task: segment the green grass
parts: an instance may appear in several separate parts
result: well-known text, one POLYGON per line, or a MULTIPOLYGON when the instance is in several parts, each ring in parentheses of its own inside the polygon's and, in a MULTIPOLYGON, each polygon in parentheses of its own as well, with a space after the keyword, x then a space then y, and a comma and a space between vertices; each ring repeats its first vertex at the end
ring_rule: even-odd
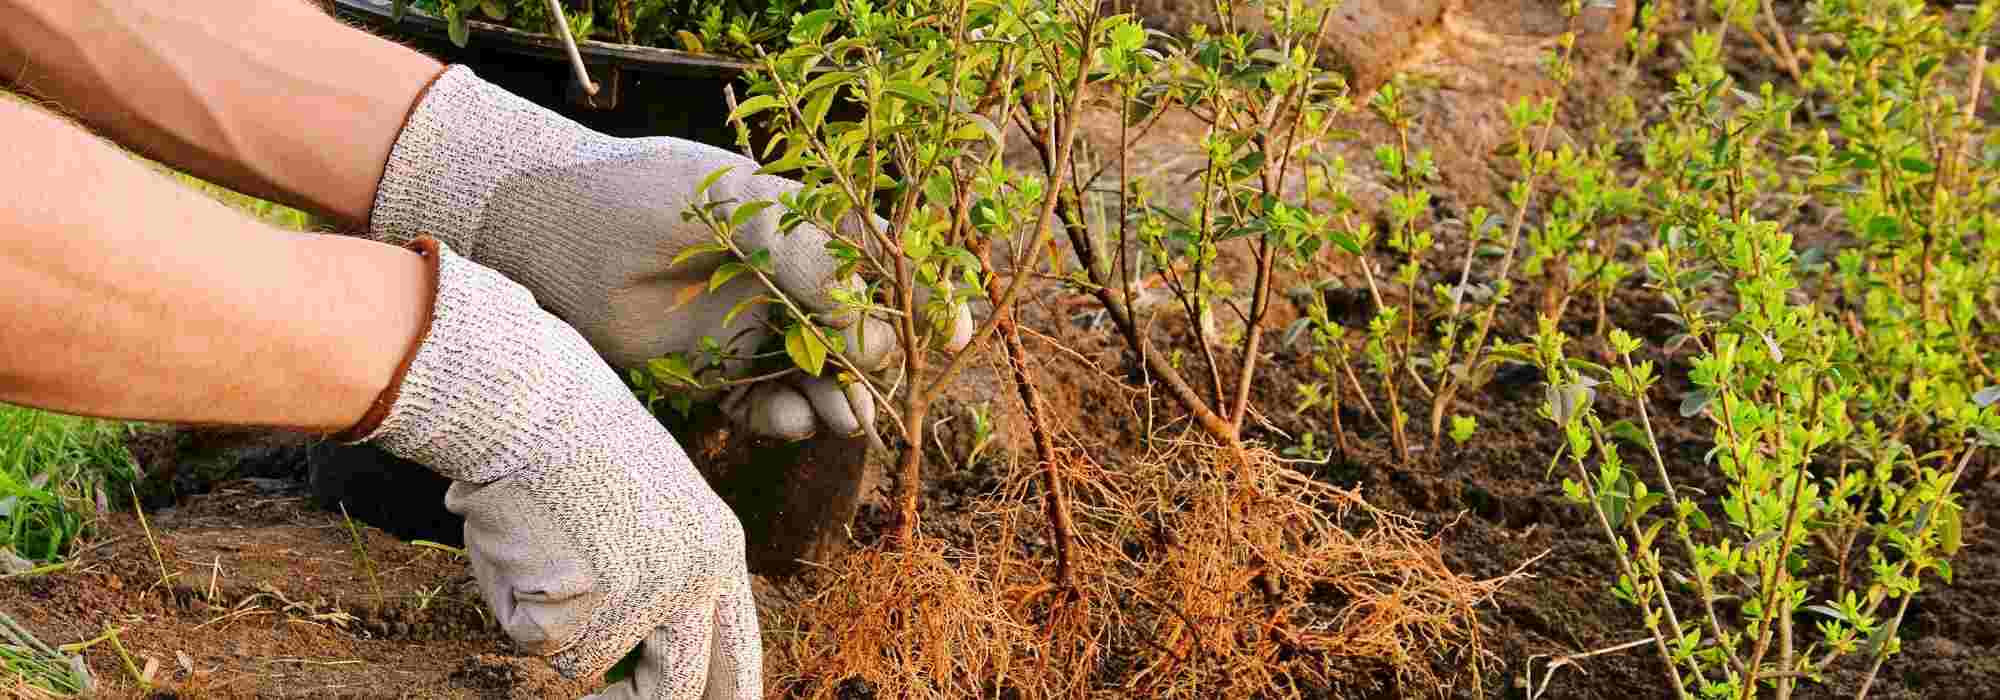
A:
POLYGON ((37 410, 0 404, 0 546, 11 547, 18 555, 37 562, 57 561, 70 552, 77 538, 87 531, 98 504, 115 484, 128 482, 136 476, 136 466, 123 441, 134 427, 127 423, 61 415, 37 410))
POLYGON ((49 647, 4 613, 0 613, 0 670, 0 676, 46 692, 34 693, 19 685, 9 689, 18 697, 70 696, 86 692, 90 685, 87 672, 77 656, 49 647))
POLYGON ((314 229, 314 220, 312 216, 302 211, 236 192, 184 173, 169 170, 174 179, 183 184, 267 224, 290 231, 308 231, 314 229))

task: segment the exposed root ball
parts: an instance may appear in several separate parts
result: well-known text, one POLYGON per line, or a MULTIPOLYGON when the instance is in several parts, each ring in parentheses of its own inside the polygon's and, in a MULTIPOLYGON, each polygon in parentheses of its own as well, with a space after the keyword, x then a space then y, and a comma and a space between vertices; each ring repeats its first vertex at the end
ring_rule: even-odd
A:
POLYGON ((1065 451, 1061 470, 1076 503, 1074 558, 1079 591, 1058 588, 1038 491, 1038 465, 1019 465, 1012 480, 980 502, 979 528, 959 545, 927 532, 901 551, 864 550, 831 564, 802 587, 818 594, 767 615, 774 693, 798 698, 877 697, 912 698, 1117 696, 1160 698, 1306 697, 1345 687, 1404 681, 1404 689, 1448 687, 1439 669, 1477 668, 1484 656, 1473 612, 1512 577, 1474 581, 1445 567, 1435 540, 1403 517, 1377 510, 1354 493, 1309 480, 1261 451, 1239 477, 1226 451, 1199 446, 1112 471, 1065 451))

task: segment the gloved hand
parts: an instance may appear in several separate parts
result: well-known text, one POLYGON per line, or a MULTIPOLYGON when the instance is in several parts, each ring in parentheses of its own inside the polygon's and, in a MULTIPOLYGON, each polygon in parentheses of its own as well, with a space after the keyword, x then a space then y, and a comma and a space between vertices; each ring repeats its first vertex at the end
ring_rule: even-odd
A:
MULTIPOLYGON (((668 353, 693 351, 705 335, 746 356, 769 337, 762 320, 777 307, 764 305, 722 323, 737 302, 766 292, 754 275, 739 275, 716 291, 693 294, 726 259, 720 252, 670 265, 684 249, 713 240, 701 222, 683 220, 700 182, 719 168, 734 167, 706 193, 710 201, 773 201, 799 184, 782 178, 756 175, 755 161, 704 144, 672 138, 619 139, 599 134, 480 79, 467 67, 453 66, 440 75, 419 100, 391 151, 371 215, 371 234, 395 244, 423 235, 434 236, 477 263, 496 269, 529 289, 555 315, 573 325, 614 367, 632 368, 668 353)), ((781 208, 773 206, 736 232, 742 250, 769 249, 776 284, 814 314, 836 309, 830 294, 839 285, 860 289, 858 279, 834 279, 839 262, 824 248, 830 237, 816 227, 802 226, 787 235, 780 231, 781 208)), ((853 436, 861 426, 835 382, 766 382, 746 394, 746 404, 730 413, 759 433, 800 440, 824 426, 853 436)), ((897 349, 897 335, 887 323, 871 319, 845 325, 847 357, 865 371, 878 371, 897 349)), ((963 344, 973 329, 969 310, 961 310, 956 325, 938 334, 963 344)))
POLYGON ((445 505, 465 519, 465 547, 483 596, 509 637, 572 679, 602 673, 643 641, 643 657, 631 678, 606 689, 605 698, 758 698, 761 694, 761 644, 740 523, 691 465, 680 447, 579 334, 537 305, 527 289, 422 237, 410 245, 432 261, 436 296, 428 328, 408 356, 401 374, 361 421, 338 439, 370 442, 452 479, 445 505))

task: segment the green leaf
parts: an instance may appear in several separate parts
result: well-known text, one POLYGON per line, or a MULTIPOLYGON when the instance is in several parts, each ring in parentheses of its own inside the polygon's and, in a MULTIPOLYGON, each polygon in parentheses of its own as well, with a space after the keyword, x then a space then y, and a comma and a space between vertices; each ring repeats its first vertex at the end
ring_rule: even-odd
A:
POLYGON ((1805 609, 1844 623, 1853 623, 1846 616, 1838 610, 1826 605, 1809 605, 1805 609))
POLYGON ((1456 445, 1462 445, 1473 436, 1477 428, 1476 420, 1473 416, 1456 415, 1451 417, 1451 425, 1449 435, 1456 445))
POLYGON ((505 4, 494 0, 480 0, 480 7, 484 14, 494 19, 503 21, 507 19, 509 15, 505 4))
POLYGON ((1902 225, 1897 219, 1884 215, 1878 215, 1869 220, 1865 231, 1869 236, 1891 240, 1901 240, 1902 225))
POLYGON ((920 262, 929 258, 933 248, 931 239, 925 235, 918 227, 911 226, 905 228, 902 234, 902 242, 905 256, 911 260, 920 262))
POLYGON ((717 181, 730 171, 734 169, 734 166, 726 166, 712 172, 703 179, 699 184, 695 192, 696 197, 700 198, 708 192, 717 181))
POLYGON ((1679 409, 1681 417, 1692 417, 1700 413, 1712 399, 1712 393, 1706 389, 1697 389, 1684 397, 1679 409))
POLYGON ((469 42, 469 28, 463 11, 455 8, 445 11, 448 27, 449 38, 453 44, 460 48, 465 48, 469 42))
POLYGON ((798 367, 815 376, 820 376, 823 370, 828 350, 815 334, 807 332, 802 324, 793 327, 786 333, 785 348, 788 355, 798 367))
POLYGON ((648 361, 647 369, 655 380, 670 385, 692 385, 696 383, 693 373, 684 357, 678 354, 671 354, 648 361))
POLYGON ((932 92, 922 85, 913 81, 901 80, 903 81, 891 81, 886 87, 887 91, 914 103, 926 106, 936 106, 936 99, 932 92))
POLYGON ((1689 518, 1694 527, 1703 530, 1711 529, 1712 525, 1710 520, 1703 510, 1696 508, 1689 513, 1689 518))
POLYGON ((1583 374, 1591 375, 1595 378, 1603 380, 1610 380, 1613 376, 1612 370, 1601 365, 1584 359, 1566 356, 1565 361, 1567 365, 1583 374))
POLYGON ((924 194, 931 205, 941 207, 955 202, 955 192, 952 180, 948 175, 940 174, 927 179, 923 182, 924 194))
POLYGON ((1343 231, 1332 231, 1327 235, 1334 243, 1342 249, 1353 255, 1361 255, 1363 251, 1360 242, 1352 235, 1343 231))
POLYGON ((709 291, 712 292, 735 277, 748 270, 748 266, 740 262, 728 262, 718 267, 711 276, 708 286, 709 291))
POLYGON ((726 328, 730 326, 736 316, 758 305, 775 301, 767 295, 760 294, 743 299, 733 306, 726 314, 721 325, 726 328))
POLYGON ((1962 544, 1962 515, 1959 507, 1946 506, 1939 521, 1938 538, 1940 549, 1944 555, 1948 557, 1956 555, 1962 544))
POLYGON ((749 254, 746 260, 747 264, 754 269, 770 274, 774 273, 771 261, 771 252, 767 249, 760 249, 749 254))
POLYGON ((808 44, 815 43, 823 39, 837 15, 834 9, 829 8, 812 11, 801 16, 793 23, 788 39, 795 44, 808 44))
POLYGON ((1639 540, 1639 549, 1650 549, 1654 541, 1663 527, 1668 522, 1665 520, 1657 520, 1643 532, 1639 540))
POLYGON ((972 112, 967 112, 962 115, 980 129, 991 142, 997 145, 1002 142, 1002 134, 998 127, 986 116, 972 112))
POLYGON ((1648 442, 1646 435, 1640 427, 1628 419, 1621 419, 1611 424, 1608 430, 1613 437, 1638 446, 1646 446, 1648 442))
POLYGON ((702 255, 727 251, 728 247, 718 242, 711 242, 690 246, 681 252, 669 263, 668 268, 675 267, 692 258, 702 255))
POLYGON ((1904 170, 1920 174, 1929 174, 1934 172, 1934 166, 1929 162, 1917 157, 1904 157, 1899 159, 1898 163, 1904 170))
POLYGON ((680 42, 684 50, 690 53, 697 54, 702 54, 707 53, 705 46, 698 36, 686 30, 677 30, 674 35, 680 42))
POLYGON ((732 214, 730 221, 730 226, 733 230, 742 228, 761 212, 777 203, 769 200, 758 200, 741 204, 732 214))
POLYGON ((831 103, 839 91, 835 89, 828 89, 813 95, 807 104, 804 112, 805 120, 805 129, 809 133, 817 130, 824 121, 826 115, 830 109, 831 103))
POLYGON ((824 90, 828 90, 852 82, 860 76, 852 71, 830 71, 820 75, 809 82, 800 90, 801 94, 815 95, 824 90))
POLYGON ((778 107, 779 103, 777 97, 770 95, 756 95, 742 102, 730 113, 728 120, 733 121, 741 120, 761 112, 778 107))

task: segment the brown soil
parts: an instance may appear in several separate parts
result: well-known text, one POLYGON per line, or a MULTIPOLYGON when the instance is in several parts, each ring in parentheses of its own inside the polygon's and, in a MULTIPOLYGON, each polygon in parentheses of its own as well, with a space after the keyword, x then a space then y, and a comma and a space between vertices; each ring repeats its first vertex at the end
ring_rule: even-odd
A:
POLYGON ((565 681, 538 660, 510 652, 504 635, 486 619, 465 563, 447 552, 400 542, 374 529, 362 529, 369 564, 363 566, 342 516, 307 508, 305 498, 291 491, 273 491, 267 481, 235 481, 172 509, 151 512, 145 528, 132 513, 111 514, 99 523, 99 538, 76 558, 74 567, 59 574, 0 582, 0 607, 50 646, 94 639, 113 630, 140 674, 151 668, 151 689, 140 687, 111 643, 99 643, 84 653, 102 697, 544 698, 577 697, 594 689, 587 683, 565 681), (162 585, 162 566, 173 577, 162 585))

